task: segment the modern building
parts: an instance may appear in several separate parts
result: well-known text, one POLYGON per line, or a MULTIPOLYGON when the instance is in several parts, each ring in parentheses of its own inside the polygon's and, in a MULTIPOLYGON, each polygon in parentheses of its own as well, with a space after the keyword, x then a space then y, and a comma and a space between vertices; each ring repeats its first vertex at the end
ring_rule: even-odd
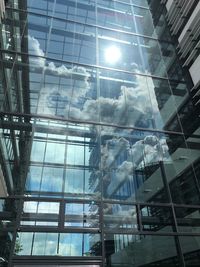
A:
POLYGON ((199 38, 200 34, 200 1, 190 0, 9 0, 1 3, 0 68, 0 139, 0 267, 21 267, 79 267, 172 267, 176 266, 195 267, 200 266, 200 119, 199 98, 200 74, 199 38))

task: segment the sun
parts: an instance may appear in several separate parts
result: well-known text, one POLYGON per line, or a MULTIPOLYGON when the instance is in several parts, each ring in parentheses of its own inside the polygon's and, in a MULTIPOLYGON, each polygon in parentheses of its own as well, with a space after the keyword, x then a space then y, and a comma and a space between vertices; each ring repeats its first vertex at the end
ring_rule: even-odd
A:
POLYGON ((105 58, 106 62, 110 64, 114 64, 118 62, 119 61, 121 57, 121 53, 119 48, 118 47, 113 45, 114 46, 111 46, 105 49, 105 58))

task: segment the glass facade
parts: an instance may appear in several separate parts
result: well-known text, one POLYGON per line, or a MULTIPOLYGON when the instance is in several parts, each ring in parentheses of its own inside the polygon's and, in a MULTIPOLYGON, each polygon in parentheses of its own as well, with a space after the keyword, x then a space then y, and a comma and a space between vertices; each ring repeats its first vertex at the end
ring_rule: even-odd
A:
POLYGON ((200 137, 199 118, 189 94, 189 89, 193 86, 186 71, 182 69, 177 56, 175 46, 166 23, 164 6, 157 0, 17 0, 7 1, 6 14, 1 26, 1 51, 0 55, 1 73, 0 95, 1 127, 1 141, 0 145, 2 172, 5 178, 9 197, 0 199, 0 266, 52 266, 115 267, 200 266, 200 137))

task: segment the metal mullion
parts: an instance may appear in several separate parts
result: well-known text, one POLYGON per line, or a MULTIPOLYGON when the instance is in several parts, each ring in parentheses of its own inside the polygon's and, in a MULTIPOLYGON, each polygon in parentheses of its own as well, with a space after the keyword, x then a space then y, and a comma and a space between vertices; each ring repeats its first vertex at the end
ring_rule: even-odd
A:
MULTIPOLYGON (((5 198, 8 199, 22 199, 25 201, 35 201, 43 199, 42 200, 42 201, 47 202, 51 201, 52 202, 61 202, 62 200, 66 203, 84 203, 88 204, 91 203, 91 200, 85 199, 63 199, 63 197, 58 198, 48 197, 50 196, 44 197, 37 197, 31 196, 27 197, 23 195, 17 195, 13 196, 11 195, 5 198)), ((172 205, 171 203, 158 203, 138 202, 127 202, 115 200, 102 200, 102 204, 103 203, 117 204, 128 205, 133 205, 137 206, 137 205, 141 206, 160 207, 171 207, 172 205)), ((176 208, 187 208, 200 209, 200 205, 193 205, 181 204, 177 204, 173 203, 173 205, 176 208)), ((101 202, 100 200, 95 200, 94 199, 95 203, 100 204, 101 202)), ((0 198, 1 199, 6 199, 4 198, 0 198)))
MULTIPOLYGON (((12 265, 12 260, 13 256, 15 253, 14 254, 15 249, 15 245, 17 238, 17 236, 20 226, 21 215, 23 210, 23 200, 21 199, 17 200, 19 201, 19 207, 17 202, 16 204, 17 208, 16 222, 15 229, 13 229, 13 237, 11 245, 9 258, 8 263, 8 267, 11 267, 12 265)), ((14 199, 13 199, 13 200, 17 201, 14 199)))
POLYGON ((59 254, 59 250, 60 240, 60 231, 58 234, 57 248, 57 254, 59 254))
MULTIPOLYGON (((62 192, 61 192, 63 195, 64 198, 65 187, 65 183, 67 175, 66 177, 66 171, 67 167, 66 169, 67 163, 67 150, 68 146, 67 139, 68 141, 68 137, 66 134, 65 145, 65 150, 64 159, 64 163, 62 169, 63 167, 63 172, 62 187, 62 192)), ((63 212, 63 211, 64 210, 60 211, 63 212)))
MULTIPOLYGON (((62 55, 62 60, 64 55, 64 50, 66 37, 64 35, 64 40, 62 44, 63 44, 62 55)), ((61 84, 61 76, 59 79, 58 89, 58 91, 61 84)), ((59 102, 58 104, 58 100, 56 103, 56 111, 57 113, 58 106, 59 102)), ((53 17, 53 22, 55 20, 53 15, 52 19, 53 17)), ((65 27, 67 28, 67 24, 65 27)))
MULTIPOLYGON (((162 176, 164 187, 167 192, 168 199, 171 204, 171 208, 173 220, 174 225, 172 227, 174 232, 177 233, 178 233, 178 228, 176 218, 174 207, 173 205, 173 201, 169 185, 165 171, 163 162, 161 160, 160 162, 161 176, 162 176)), ((178 237, 174 237, 176 247, 178 255, 178 258, 181 265, 182 266, 184 267, 185 265, 185 263, 183 253, 180 242, 178 237)))
POLYGON ((137 204, 136 207, 136 213, 138 224, 138 230, 141 231, 142 231, 143 227, 142 224, 141 209, 140 204, 137 204))
MULTIPOLYGON (((173 43, 167 40, 164 40, 160 39, 150 36, 145 35, 138 33, 129 32, 122 30, 111 28, 103 26, 91 24, 89 23, 85 23, 86 26, 93 27, 97 27, 97 28, 109 30, 121 33, 143 37, 150 38, 148 39, 163 41, 170 44, 174 44, 173 43)), ((81 22, 80 22, 73 20, 66 19, 53 16, 41 14, 36 13, 32 11, 23 11, 27 13, 27 14, 31 14, 37 16, 41 16, 56 19, 62 21, 64 21, 78 24, 83 25, 85 25, 81 22)), ((12 10, 20 12, 22 12, 21 10, 17 9, 12 9, 12 10)), ((138 7, 143 8, 143 7, 138 6, 138 7)), ((132 5, 132 6, 136 6, 137 7, 136 5, 132 5)), ((146 9, 149 10, 149 8, 146 9)))
POLYGON ((59 210, 58 225, 58 231, 62 230, 64 229, 64 225, 65 211, 65 204, 64 199, 59 202, 60 204, 59 210))
MULTIPOLYGON (((81 42, 79 53, 78 59, 80 59, 81 51, 81 50, 83 43, 83 39, 82 37, 81 42)), ((85 29, 86 24, 86 20, 88 19, 86 19, 88 15, 88 9, 87 11, 87 15, 86 15, 84 24, 83 25, 85 29)), ((76 31, 74 35, 78 34, 76 33, 76 31)), ((80 33, 83 35, 84 35, 84 33, 80 33)))
POLYGON ((32 255, 33 251, 33 246, 35 238, 35 232, 33 232, 32 241, 31 247, 31 251, 30 255, 32 255))
MULTIPOLYGON (((99 229, 97 228, 79 228, 67 227, 60 231, 59 232, 57 227, 53 227, 29 226, 22 226, 16 230, 23 233, 23 232, 30 233, 34 232, 35 233, 62 233, 72 233, 99 234, 99 229)), ((139 232, 132 230, 115 230, 109 229, 111 230, 105 230, 104 233, 107 234, 117 234, 136 235, 140 236, 142 235, 161 236, 174 236, 180 237, 178 236, 189 237, 200 237, 200 233, 184 232, 177 233, 175 232, 165 232, 145 231, 137 231, 139 232)))
POLYGON ((102 258, 99 256, 85 256, 84 258, 80 256, 61 256, 63 257, 57 256, 33 256, 35 257, 29 256, 20 256, 20 259, 18 256, 14 256, 14 261, 13 259, 14 264, 26 266, 33 265, 39 265, 41 266, 46 265, 44 266, 55 264, 52 266, 58 266, 58 264, 64 265, 65 266, 70 265, 74 265, 79 266, 84 265, 84 267, 88 265, 89 264, 94 265, 98 264, 98 266, 93 266, 95 267, 99 267, 102 258))
POLYGON ((179 208, 187 208, 196 209, 200 209, 200 205, 196 205, 186 204, 178 204, 174 203, 173 205, 176 209, 176 207, 179 208))
MULTIPOLYGON (((176 82, 179 80, 170 79, 166 77, 154 75, 155 74, 141 73, 140 73, 123 69, 117 69, 100 65, 89 64, 83 63, 85 64, 76 62, 76 65, 81 66, 86 68, 95 69, 99 69, 115 71, 121 73, 131 74, 136 76, 140 76, 153 78, 163 80, 169 81, 168 80, 172 81, 176 82)), ((39 58, 48 60, 49 61, 59 62, 65 64, 73 65, 74 63, 73 61, 57 59, 51 57, 43 56, 39 56, 40 57, 39 58)), ((27 53, 14 51, 12 50, 2 50, 4 49, 0 50, 4 53, 8 53, 16 55, 28 55, 27 53)), ((38 56, 34 55, 35 54, 29 54, 29 56, 34 58, 38 58, 38 56)), ((21 62, 15 62, 15 67, 20 66, 21 62)), ((3 61, 3 63, 7 63, 8 64, 13 63, 6 60, 3 61)), ((150 39, 149 37, 145 37, 143 38, 150 39)), ((47 73, 47 68, 46 71, 47 73)), ((139 35, 138 37, 140 37, 139 35)), ((158 41, 157 39, 156 41, 158 41)), ((37 69, 39 69, 38 67, 37 69)))
POLYGON ((162 206, 167 207, 171 207, 171 204, 169 203, 161 203, 157 202, 159 203, 143 202, 131 201, 123 202, 125 201, 111 200, 103 200, 104 203, 116 204, 129 205, 134 205, 149 206, 157 207, 161 206, 162 208, 162 206))
MULTIPOLYGON (((101 247, 102 263, 102 267, 104 267, 105 263, 105 245, 104 226, 104 218, 103 211, 104 207, 103 198, 103 180, 102 173, 101 173, 100 178, 100 194, 99 213, 99 231, 101 243, 101 247)), ((98 29, 99 28, 95 27, 95 34, 96 54, 96 62, 98 66, 99 64, 99 46, 98 33, 98 29)), ((99 99, 100 95, 100 79, 99 70, 97 67, 96 72, 96 93, 97 99, 99 99)), ((101 155, 100 153, 101 139, 101 133, 100 135, 99 133, 96 139, 97 141, 97 146, 96 146, 100 161, 99 163, 100 169, 101 172, 101 155)), ((95 3, 95 14, 96 26, 97 24, 97 19, 98 13, 97 1, 99 0, 96 0, 95 3)), ((100 112, 100 105, 98 100, 98 108, 97 107, 98 112, 98 116, 99 122, 101 121, 100 112)), ((101 130, 101 126, 99 125, 98 125, 98 131, 100 134, 101 130)))
POLYGON ((35 226, 31 225, 29 226, 20 226, 19 231, 22 232, 46 233, 78 233, 99 234, 99 230, 98 228, 94 228, 74 227, 66 227, 62 229, 58 229, 58 227, 46 226, 35 226))
POLYGON ((190 134, 185 133, 181 132, 169 131, 158 129, 150 129, 138 127, 123 126, 121 125, 113 124, 98 122, 89 121, 85 121, 74 119, 68 119, 59 117, 55 118, 55 116, 43 115, 39 115, 35 113, 31 114, 26 114, 11 112, 0 112, 0 115, 5 115, 16 116, 29 117, 37 119, 41 118, 44 119, 48 120, 64 122, 81 124, 82 125, 91 125, 106 126, 115 128, 120 129, 131 129, 136 131, 153 132, 166 134, 171 135, 183 136, 183 135, 192 137, 192 135, 190 134))

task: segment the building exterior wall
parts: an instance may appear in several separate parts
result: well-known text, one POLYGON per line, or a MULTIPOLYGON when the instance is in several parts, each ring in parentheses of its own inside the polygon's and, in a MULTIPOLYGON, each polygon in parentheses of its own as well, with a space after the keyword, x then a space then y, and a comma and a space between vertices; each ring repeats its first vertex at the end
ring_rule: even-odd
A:
POLYGON ((178 45, 179 55, 182 60, 184 67, 189 69, 194 85, 195 86, 200 80, 199 74, 198 76, 199 68, 199 40, 200 32, 199 34, 200 20, 200 1, 173 1, 168 0, 166 3, 167 13, 167 17, 168 17, 172 32, 175 37, 178 38, 178 45))
POLYGON ((200 188, 200 140, 198 98, 198 75, 194 66, 198 65, 198 51, 191 54, 190 45, 197 47, 186 34, 198 18, 198 3, 194 0, 184 6, 183 11, 191 16, 187 21, 179 15, 178 1, 136 0, 109 1, 103 0, 65 0, 15 1, 7 1, 6 10, 1 26, 1 51, 0 55, 1 73, 0 98, 1 108, 1 136, 0 157, 2 176, 8 197, 2 195, 0 201, 0 266, 52 266, 123 267, 172 266, 200 266, 200 250, 199 210, 200 188), (187 44, 188 52, 183 49, 182 43, 187 44))

